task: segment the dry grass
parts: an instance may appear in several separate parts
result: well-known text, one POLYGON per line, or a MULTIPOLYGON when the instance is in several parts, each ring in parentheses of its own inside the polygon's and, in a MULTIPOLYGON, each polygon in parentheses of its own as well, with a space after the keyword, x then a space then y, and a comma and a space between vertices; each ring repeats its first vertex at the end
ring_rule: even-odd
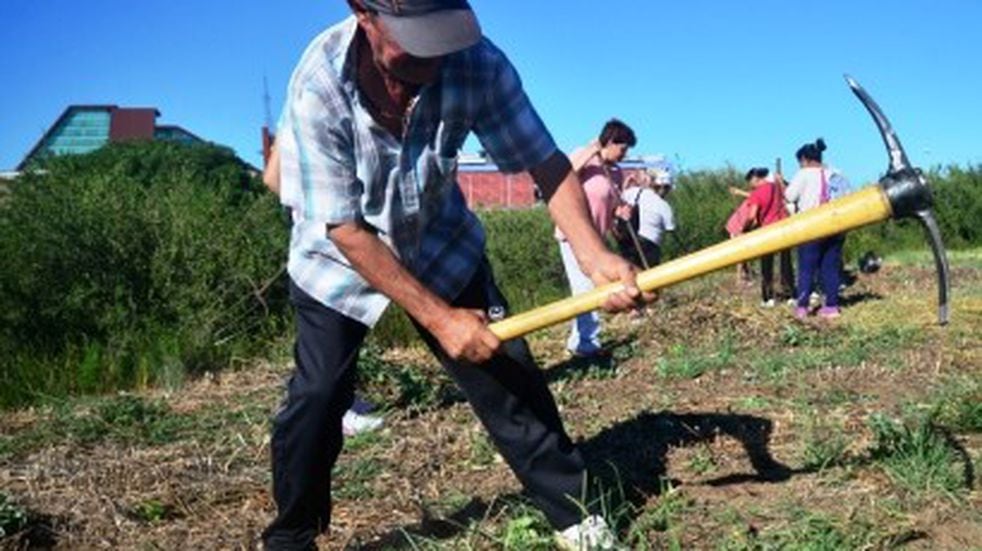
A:
MULTIPOLYGON (((868 419, 879 412, 899 418, 926 409, 974 384, 982 386, 982 268, 956 268, 953 324, 945 330, 932 326, 933 276, 927 268, 889 266, 880 275, 858 281, 846 294, 858 299, 835 325, 791 322, 787 310, 758 310, 752 288, 731 293, 729 277, 711 277, 668 292, 643 324, 620 317, 608 320, 607 335, 615 346, 613 366, 599 366, 567 361, 562 354, 563 328, 550 329, 532 338, 532 347, 547 373, 571 435, 580 441, 599 472, 613 465, 628 500, 608 511, 633 548, 751 549, 765 544, 802 549, 825 541, 835 548, 877 548, 903 543, 914 549, 965 549, 982 544, 982 496, 976 488, 963 488, 952 495, 912 492, 898 485, 869 454, 876 438, 868 419)), ((268 417, 276 407, 289 366, 284 362, 253 366, 195 381, 179 391, 138 396, 149 416, 122 428, 92 433, 91 416, 128 402, 82 401, 64 406, 6 413, 0 423, 0 489, 28 512, 30 528, 0 541, 0 549, 18 549, 32 545, 70 549, 252 549, 274 510, 269 494, 268 417)), ((454 402, 389 413, 383 432, 352 441, 338 464, 339 487, 332 532, 320 542, 329 549, 501 549, 522 541, 520 532, 544 530, 519 496, 519 485, 488 444, 466 403, 454 402)), ((977 464, 982 448, 982 434, 962 429, 950 435, 970 467, 977 464)), ((432 362, 420 350, 388 351, 387 359, 404 363, 432 362)))

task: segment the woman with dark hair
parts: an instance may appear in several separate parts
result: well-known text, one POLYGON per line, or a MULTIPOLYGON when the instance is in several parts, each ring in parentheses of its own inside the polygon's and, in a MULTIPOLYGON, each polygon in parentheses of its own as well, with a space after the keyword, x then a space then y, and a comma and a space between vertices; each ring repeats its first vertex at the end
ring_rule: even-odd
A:
MULTIPOLYGON (((784 219, 788 216, 783 194, 783 178, 779 172, 771 179, 768 168, 758 167, 749 170, 745 178, 751 190, 747 202, 749 206, 747 215, 748 221, 745 230, 750 230, 769 225, 784 219)), ((774 280, 774 254, 761 257, 760 261, 761 273, 761 306, 767 308, 775 306, 774 280)), ((795 298, 793 269, 789 251, 780 251, 779 256, 782 289, 788 298, 795 298)))
MULTIPOLYGON (((818 274, 824 294, 824 304, 818 311, 818 316, 829 319, 840 316, 839 297, 844 236, 839 234, 801 245, 798 249, 799 273, 795 316, 800 319, 805 318, 809 313, 809 301, 818 274)), ((796 206, 798 212, 814 208, 829 201, 831 197, 829 182, 834 173, 823 164, 822 154, 827 149, 824 140, 820 138, 815 142, 803 145, 796 154, 800 169, 795 175, 785 191, 785 198, 796 206)))

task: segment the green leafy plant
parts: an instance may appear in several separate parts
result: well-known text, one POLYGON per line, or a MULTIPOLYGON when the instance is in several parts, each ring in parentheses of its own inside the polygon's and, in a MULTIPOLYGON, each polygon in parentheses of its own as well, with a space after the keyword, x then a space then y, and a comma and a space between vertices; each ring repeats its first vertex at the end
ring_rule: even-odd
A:
POLYGON ((24 404, 43 396, 61 396, 142 387, 175 380, 174 373, 196 373, 225 366, 234 355, 260 352, 285 325, 286 297, 282 269, 287 235, 275 200, 229 150, 213 146, 184 146, 169 142, 115 144, 86 155, 55 157, 15 180, 0 207, 0 332, 0 355, 8 359, 0 365, 0 407, 24 404))
POLYGON ((536 550, 547 551, 554 549, 552 531, 540 513, 527 511, 507 521, 500 536, 501 545, 505 549, 511 551, 532 551, 536 550))
POLYGON ((172 507, 156 499, 151 499, 138 503, 133 507, 131 512, 133 517, 142 522, 153 524, 162 522, 168 518, 173 514, 172 507))
POLYGON ((964 490, 964 479, 956 457, 949 443, 928 418, 923 418, 905 423, 894 421, 883 415, 874 415, 869 422, 875 439, 870 456, 880 466, 897 486, 912 494, 940 494, 954 497, 964 490))
POLYGON ((849 440, 841 427, 822 423, 810 423, 805 430, 806 440, 803 452, 803 468, 821 471, 833 466, 842 465, 847 459, 846 453, 849 440))
POLYGON ((26 510, 12 501, 7 494, 0 492, 0 539, 13 534, 23 529, 28 524, 28 515, 26 510))

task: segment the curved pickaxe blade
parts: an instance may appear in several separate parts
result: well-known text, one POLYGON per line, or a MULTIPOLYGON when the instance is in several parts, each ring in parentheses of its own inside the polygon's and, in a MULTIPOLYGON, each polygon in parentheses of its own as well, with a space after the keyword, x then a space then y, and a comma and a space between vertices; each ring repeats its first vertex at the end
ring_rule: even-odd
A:
POLYGON ((912 168, 904 150, 892 126, 878 105, 859 83, 849 75, 845 75, 845 79, 854 93, 871 115, 879 129, 890 158, 890 172, 898 172, 912 168))
POLYGON ((894 218, 917 218, 926 230, 935 260, 938 278, 939 298, 939 323, 944 326, 949 320, 948 297, 950 293, 950 272, 944 247, 937 223, 932 213, 933 198, 926 180, 920 170, 912 166, 891 124, 877 104, 859 83, 849 75, 845 75, 846 80, 852 90, 873 118, 879 130, 890 157, 890 166, 888 172, 880 179, 880 185, 888 198, 894 218))

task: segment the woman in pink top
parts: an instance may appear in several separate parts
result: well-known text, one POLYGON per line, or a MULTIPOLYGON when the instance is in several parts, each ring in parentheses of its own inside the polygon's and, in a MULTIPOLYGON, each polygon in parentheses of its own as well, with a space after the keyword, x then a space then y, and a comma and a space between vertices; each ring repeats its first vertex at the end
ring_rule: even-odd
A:
MULTIPOLYGON (((618 119, 611 119, 604 126, 598 139, 570 155, 570 160, 581 181, 588 203, 593 224, 601 235, 606 235, 612 231, 616 211, 621 205, 620 197, 623 175, 617 164, 624 159, 629 148, 636 144, 636 138, 632 129, 618 119)), ((601 353, 599 316, 595 311, 579 316, 573 320, 570 335, 567 341, 567 348, 570 353, 581 356, 589 356, 601 353)), ((571 248, 557 228, 556 233, 566 274, 573 294, 577 294, 593 289, 594 284, 590 278, 582 272, 571 248)))

